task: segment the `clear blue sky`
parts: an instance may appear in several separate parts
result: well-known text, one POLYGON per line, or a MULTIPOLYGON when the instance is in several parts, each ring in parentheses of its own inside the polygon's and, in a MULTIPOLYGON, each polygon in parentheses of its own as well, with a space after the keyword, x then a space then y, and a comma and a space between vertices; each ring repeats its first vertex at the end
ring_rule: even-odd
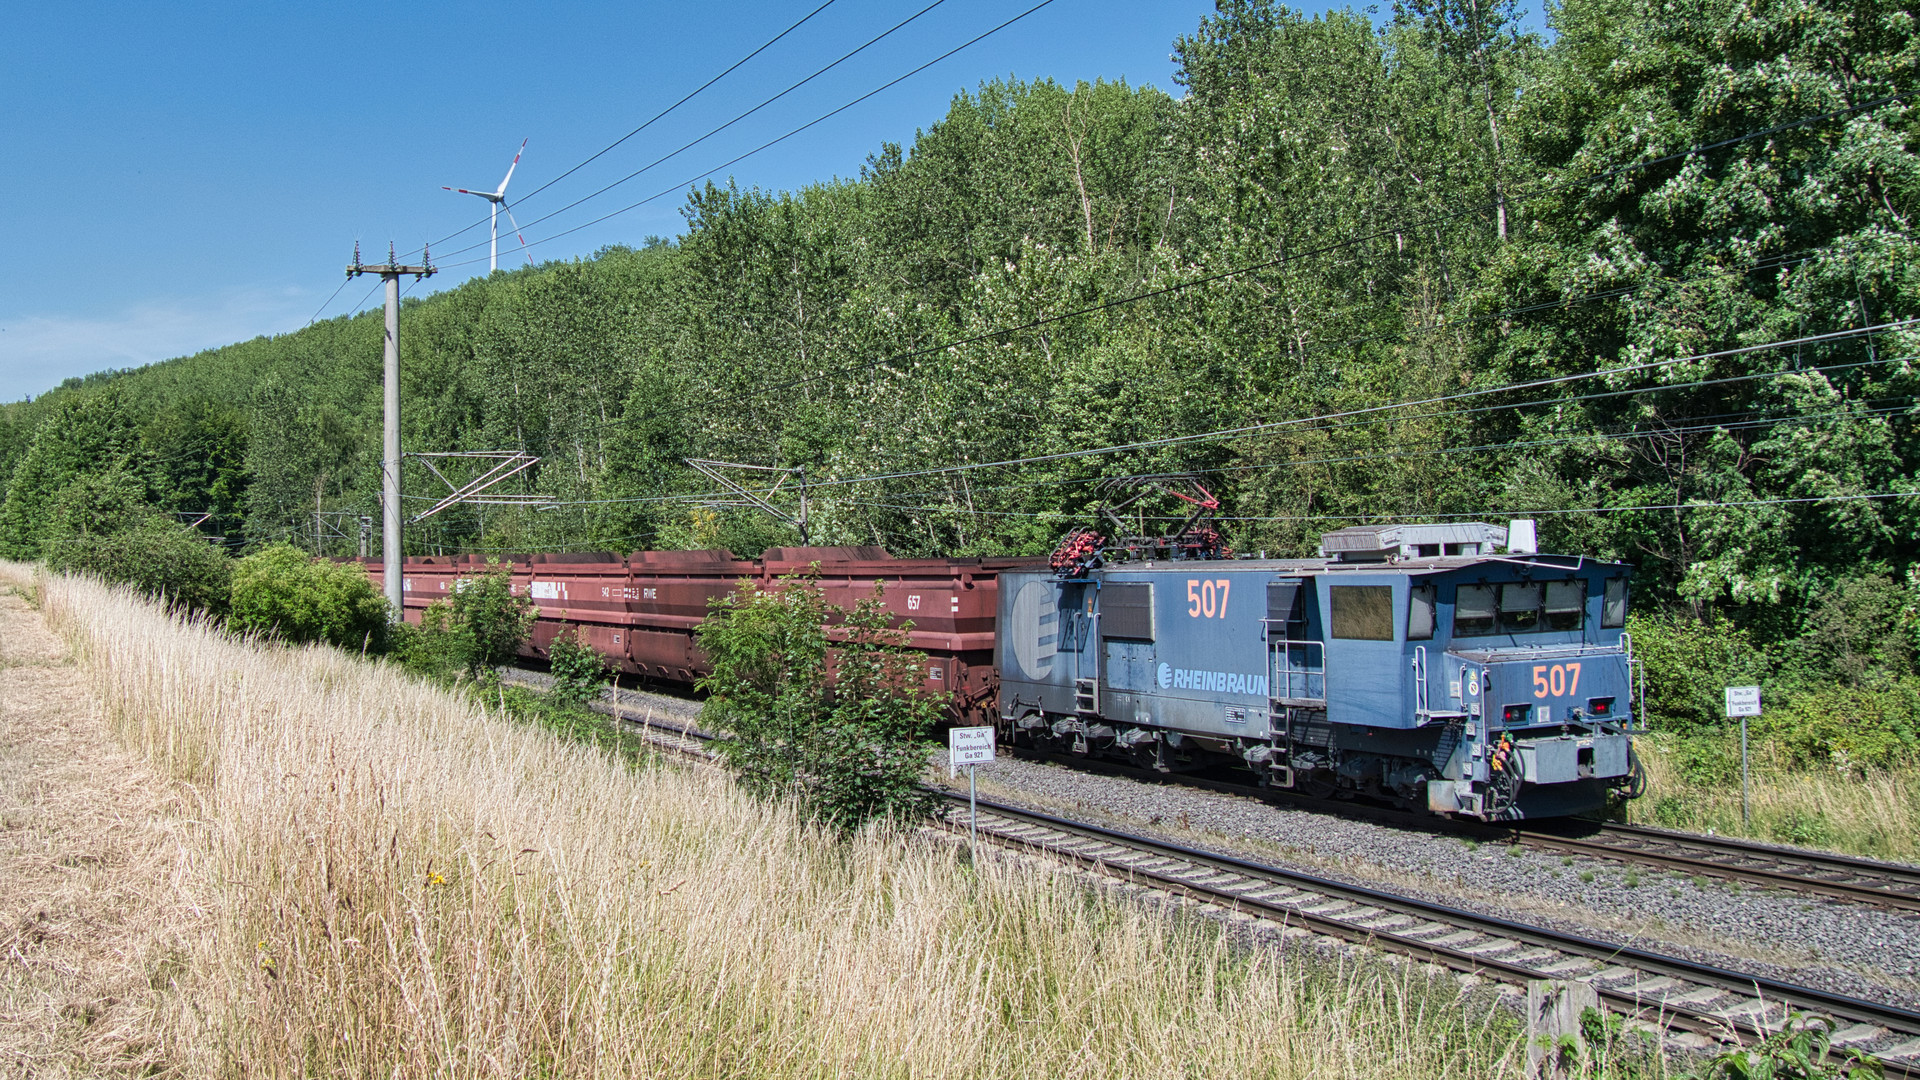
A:
MULTIPOLYGON (((751 0, 730 4, 311 3, 307 4, 93 3, 13 4, 0 54, 0 112, 11 145, 0 170, 12 257, 0 299, 0 401, 41 393, 73 374, 141 364, 305 325, 335 290, 357 239, 371 262, 394 240, 404 252, 485 218, 483 201, 438 186, 494 187, 523 137, 530 142, 507 195, 523 225, 642 166, 809 73, 932 1, 836 0, 799 30, 635 138, 536 196, 533 192, 760 45, 822 0, 751 0)), ((1057 0, 1016 24, 788 142, 725 169, 718 178, 780 190, 856 172, 870 153, 939 119, 954 94, 990 78, 1123 79, 1172 91, 1171 43, 1213 9, 1209 0, 1057 0)), ((566 258, 681 230, 684 181, 859 96, 1032 6, 1037 0, 946 0, 906 28, 724 134, 577 208, 525 230, 532 242, 665 190, 654 202, 534 247, 534 259, 566 258)), ((486 268, 485 226, 433 248, 447 272, 418 291, 445 289, 486 268)), ((363 280, 326 302, 323 318, 353 310, 372 284, 363 280)), ((503 215, 501 266, 523 264, 503 215)))

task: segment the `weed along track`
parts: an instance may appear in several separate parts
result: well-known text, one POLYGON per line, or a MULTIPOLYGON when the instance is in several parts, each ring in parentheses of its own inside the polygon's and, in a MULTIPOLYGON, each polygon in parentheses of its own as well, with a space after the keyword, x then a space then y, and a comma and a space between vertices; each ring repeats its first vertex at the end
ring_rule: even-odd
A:
MULTIPOLYGON (((1732 1035, 1759 1036, 1778 1029, 1795 1010, 1831 1017, 1837 1024, 1836 1044, 1861 1048, 1884 1058, 1891 1076, 1920 1076, 1920 1013, 1771 980, 1607 942, 1505 920, 1374 889, 1365 888, 982 799, 979 833, 997 844, 1069 860, 1102 874, 1468 974, 1519 984, 1542 979, 1590 981, 1609 1010, 1652 1027, 1721 1039, 1732 1035)), ((947 826, 965 832, 965 797, 942 792, 953 804, 947 826)))
MULTIPOLYGON (((1892 1006, 1406 896, 1165 841, 1154 837, 981 799, 979 825, 981 839, 1003 847, 1063 860, 1094 873, 1282 924, 1289 932, 1321 935, 1471 975, 1520 986, 1541 978, 1590 982, 1606 1009, 1644 1028, 1720 1040, 1757 1037, 1779 1029, 1792 1012, 1806 1012, 1835 1020, 1835 1044, 1871 1052, 1885 1060, 1888 1076, 1920 1076, 1920 1013, 1892 1006)), ((664 750, 710 761, 699 745, 711 737, 692 726, 654 720, 656 712, 602 704, 602 709, 633 724, 644 724, 664 750)), ((966 795, 934 788, 950 805, 942 825, 962 835, 967 832, 966 795)))

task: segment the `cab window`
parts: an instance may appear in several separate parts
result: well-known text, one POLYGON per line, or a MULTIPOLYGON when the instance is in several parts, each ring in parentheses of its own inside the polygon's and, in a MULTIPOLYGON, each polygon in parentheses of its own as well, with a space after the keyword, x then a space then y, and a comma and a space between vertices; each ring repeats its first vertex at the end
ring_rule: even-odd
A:
POLYGON ((1393 623, 1392 585, 1376 586, 1334 586, 1330 589, 1332 636, 1339 639, 1379 640, 1394 640, 1393 623))
POLYGON ((1426 640, 1433 638, 1435 622, 1436 588, 1429 583, 1410 587, 1407 627, 1408 640, 1426 640))
POLYGON ((1495 587, 1490 585, 1463 585, 1457 587, 1454 620, 1454 633, 1455 637, 1484 635, 1493 633, 1495 625, 1495 587))
POLYGON ((1547 582, 1545 588, 1545 616, 1546 628, 1555 631, 1576 631, 1581 628, 1586 600, 1586 582, 1576 579, 1572 580, 1547 582))
POLYGON ((1527 633, 1541 629, 1540 615, 1543 586, 1537 583, 1509 583, 1499 586, 1499 618, 1501 630, 1506 633, 1527 633))
POLYGON ((1623 577, 1616 577, 1606 580, 1602 609, 1601 624, 1602 628, 1620 628, 1625 626, 1627 606, 1627 580, 1623 577))

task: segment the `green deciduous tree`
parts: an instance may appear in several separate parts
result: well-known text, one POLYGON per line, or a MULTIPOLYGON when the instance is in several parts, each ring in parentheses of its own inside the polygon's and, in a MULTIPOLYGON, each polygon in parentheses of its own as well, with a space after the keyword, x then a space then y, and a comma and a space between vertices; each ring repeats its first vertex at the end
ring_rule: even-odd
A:
POLYGON ((150 517, 133 527, 104 536, 52 540, 48 545, 47 564, 53 571, 91 575, 111 583, 126 585, 151 598, 167 601, 185 610, 220 615, 226 611, 231 588, 232 560, 194 531, 164 518, 150 517))
POLYGON ((0 553, 12 558, 33 559, 43 555, 49 517, 59 493, 81 477, 115 472, 137 478, 136 486, 144 487, 138 432, 121 393, 111 386, 90 396, 63 398, 40 423, 31 444, 13 470, 4 505, 0 505, 0 553))
POLYGON ((808 578, 787 578, 768 590, 746 581, 730 596, 717 599, 699 631, 700 644, 712 660, 712 673, 699 683, 710 696, 702 712, 702 722, 721 734, 716 746, 747 789, 766 798, 792 798, 805 815, 848 832, 876 819, 909 817, 927 812, 929 804, 916 785, 926 768, 930 734, 943 705, 920 691, 920 655, 905 650, 905 629, 893 628, 878 595, 859 601, 850 612, 829 604, 817 584, 808 578), (838 631, 831 646, 825 626, 830 622, 838 631))
POLYGON ((422 618, 421 631, 428 639, 427 656, 445 658, 464 673, 477 679, 488 679, 498 666, 512 662, 530 632, 536 616, 533 601, 512 591, 512 567, 493 560, 486 569, 459 580, 454 595, 431 605, 422 618))

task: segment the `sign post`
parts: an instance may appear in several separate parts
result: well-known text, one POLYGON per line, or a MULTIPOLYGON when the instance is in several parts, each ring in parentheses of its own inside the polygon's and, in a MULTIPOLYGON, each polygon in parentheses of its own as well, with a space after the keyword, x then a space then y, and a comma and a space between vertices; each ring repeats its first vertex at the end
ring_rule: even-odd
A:
POLYGON ((1747 717, 1761 715, 1761 691, 1759 686, 1727 687, 1725 691, 1726 717, 1739 717, 1741 728, 1742 796, 1743 831, 1750 831, 1748 728, 1747 717))
POLYGON ((958 727, 949 729, 949 776, 956 777, 958 766, 965 765, 969 776, 970 844, 977 844, 977 801, 976 768, 978 764, 995 760, 995 729, 990 726, 975 727, 958 727))

